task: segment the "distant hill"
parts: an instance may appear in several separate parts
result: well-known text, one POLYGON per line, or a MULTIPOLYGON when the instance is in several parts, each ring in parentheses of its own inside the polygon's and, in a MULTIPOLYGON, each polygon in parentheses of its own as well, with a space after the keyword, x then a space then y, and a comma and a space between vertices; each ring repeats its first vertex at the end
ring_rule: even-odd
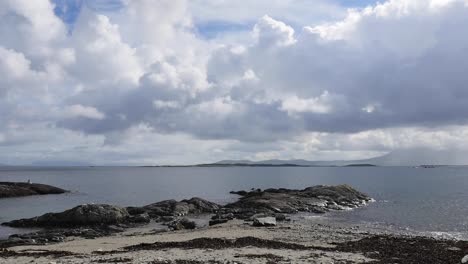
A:
POLYGON ((52 166, 65 167, 75 167, 89 166, 93 166, 94 164, 84 162, 74 161, 70 161, 62 160, 64 161, 56 160, 58 161, 53 160, 51 161, 37 161, 30 164, 30 166, 49 167, 49 166, 54 167, 52 166))
POLYGON ((360 166, 418 166, 423 164, 434 165, 464 165, 468 164, 468 154, 462 151, 446 150, 435 150, 424 148, 415 148, 409 149, 397 150, 381 156, 369 159, 355 160, 316 161, 311 161, 302 159, 288 160, 266 160, 260 161, 238 160, 225 160, 214 163, 212 165, 221 164, 229 164, 233 165, 236 164, 240 165, 242 164, 251 166, 254 165, 269 165, 292 164, 300 166, 351 166, 355 167, 360 166))
POLYGON ((354 161, 318 161, 296 160, 274 160, 254 161, 250 161, 238 160, 240 161, 232 160, 225 160, 210 164, 201 164, 196 166, 235 166, 268 167, 280 167, 280 166, 284 167, 288 166, 291 167, 295 166, 302 167, 315 167, 338 166, 350 166, 354 165, 354 161))

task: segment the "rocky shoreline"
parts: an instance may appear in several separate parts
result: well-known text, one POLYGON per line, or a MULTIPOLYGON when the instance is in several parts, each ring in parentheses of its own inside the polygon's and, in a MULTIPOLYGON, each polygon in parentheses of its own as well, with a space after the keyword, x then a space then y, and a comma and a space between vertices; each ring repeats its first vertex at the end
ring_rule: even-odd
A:
POLYGON ((48 185, 24 182, 0 182, 0 198, 6 198, 17 197, 37 195, 58 194, 62 194, 68 192, 68 191, 60 188, 48 185))
POLYGON ((179 201, 169 200, 140 207, 121 207, 110 205, 82 205, 60 213, 50 213, 33 218, 17 220, 2 224, 14 227, 41 227, 42 231, 20 235, 14 235, 0 243, 0 258, 7 263, 25 263, 37 259, 49 261, 58 259, 62 263, 311 263, 388 263, 459 263, 468 253, 468 241, 437 240, 432 238, 381 233, 358 228, 343 227, 300 221, 290 216, 297 213, 320 214, 330 211, 345 210, 364 206, 373 199, 347 185, 334 186, 314 186, 302 190, 274 189, 232 192, 241 196, 238 201, 223 206, 198 198, 179 201), (212 218, 205 225, 201 225, 192 218, 203 215, 212 218), (155 224, 163 228, 153 229, 155 224))

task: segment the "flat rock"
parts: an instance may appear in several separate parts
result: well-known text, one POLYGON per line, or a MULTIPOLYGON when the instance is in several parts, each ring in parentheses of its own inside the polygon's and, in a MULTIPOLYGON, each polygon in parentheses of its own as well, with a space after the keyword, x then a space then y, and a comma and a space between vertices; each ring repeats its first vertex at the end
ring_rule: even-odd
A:
POLYGON ((0 198, 5 198, 16 197, 36 195, 59 194, 66 193, 67 191, 63 189, 56 187, 48 185, 22 182, 0 182, 0 198))
POLYGON ((14 227, 73 227, 82 226, 105 225, 109 225, 129 222, 130 216, 125 208, 103 204, 85 204, 73 208, 60 213, 49 213, 33 218, 16 220, 1 224, 4 225, 14 227))
POLYGON ((276 226, 276 221, 275 217, 265 217, 261 218, 254 218, 253 221, 253 226, 261 227, 276 226))

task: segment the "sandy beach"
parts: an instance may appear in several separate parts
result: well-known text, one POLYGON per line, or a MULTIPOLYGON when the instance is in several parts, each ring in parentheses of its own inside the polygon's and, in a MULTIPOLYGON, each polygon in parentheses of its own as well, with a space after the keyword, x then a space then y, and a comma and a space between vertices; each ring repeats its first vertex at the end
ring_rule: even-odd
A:
POLYGON ((19 246, 6 249, 0 254, 0 262, 5 264, 28 263, 154 263, 448 263, 459 263, 468 252, 468 242, 442 240, 397 234, 393 234, 367 229, 361 226, 346 226, 338 224, 326 224, 321 221, 305 221, 297 220, 281 223, 274 227, 254 227, 240 220, 234 220, 224 224, 210 227, 206 226, 195 230, 169 231, 163 232, 151 225, 132 229, 112 236, 94 239, 68 238, 64 243, 36 246, 19 246))

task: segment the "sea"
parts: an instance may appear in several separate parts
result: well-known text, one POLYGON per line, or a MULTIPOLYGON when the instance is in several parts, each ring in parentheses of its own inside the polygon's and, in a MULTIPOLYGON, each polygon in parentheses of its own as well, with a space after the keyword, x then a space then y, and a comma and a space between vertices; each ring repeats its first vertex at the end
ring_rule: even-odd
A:
MULTIPOLYGON (((0 199, 0 222, 37 216, 49 212, 58 212, 86 203, 100 203, 124 206, 141 206, 168 199, 179 200, 194 197, 200 197, 222 204, 234 201, 239 197, 229 193, 230 191, 273 188, 287 188, 302 189, 310 186, 347 184, 371 196, 375 201, 365 207, 348 211, 333 212, 318 216, 328 221, 364 225, 385 230, 403 230, 451 238, 468 240, 468 166, 444 166, 432 168, 404 167, 0 167, 0 181, 6 181, 43 183, 63 188, 72 192, 61 195, 50 195, 0 199)), ((0 226, 0 238, 5 238, 12 234, 27 231, 0 226)))

